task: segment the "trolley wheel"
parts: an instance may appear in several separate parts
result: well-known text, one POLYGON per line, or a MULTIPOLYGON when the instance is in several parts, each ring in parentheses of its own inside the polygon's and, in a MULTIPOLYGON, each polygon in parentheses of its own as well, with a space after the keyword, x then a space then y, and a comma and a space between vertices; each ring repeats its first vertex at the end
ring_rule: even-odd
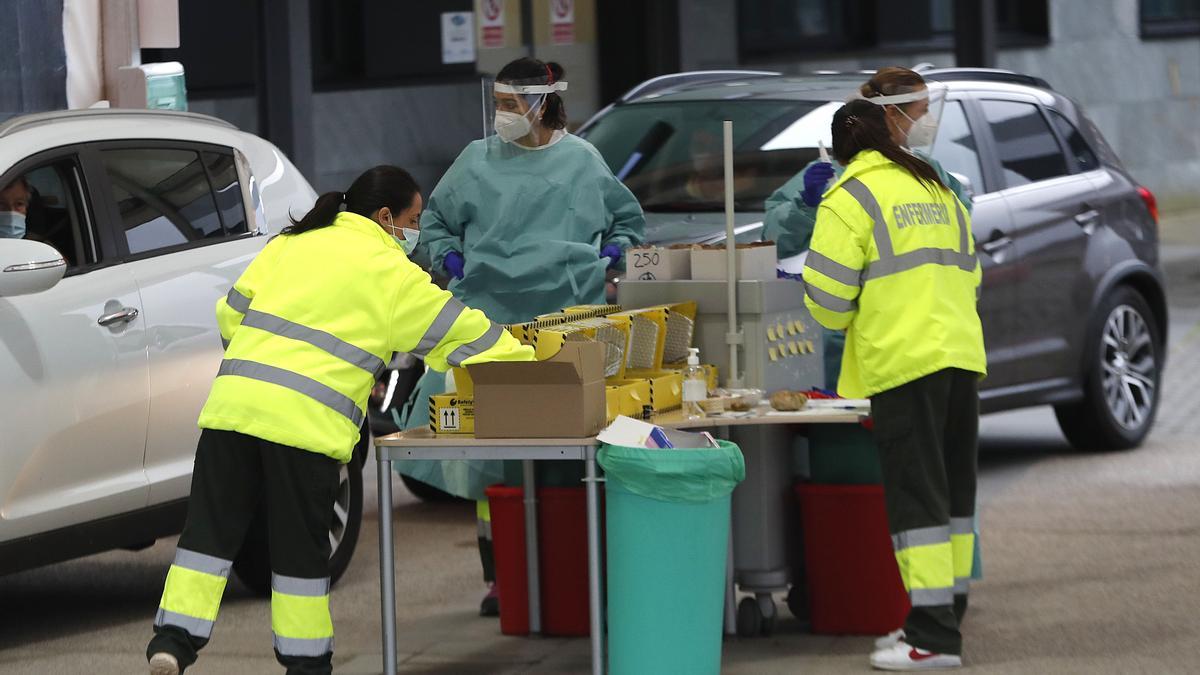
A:
POLYGON ((769 594, 756 595, 757 604, 762 618, 760 634, 765 637, 772 635, 777 625, 778 615, 777 607, 773 597, 769 594))
POLYGON ((787 596, 786 603, 790 613, 797 619, 803 622, 807 622, 809 618, 809 610, 808 601, 805 589, 799 585, 793 585, 789 591, 787 596))
POLYGON ((737 617, 737 632, 739 636, 745 638, 758 637, 762 630, 763 618, 756 599, 747 597, 742 599, 738 604, 737 617))

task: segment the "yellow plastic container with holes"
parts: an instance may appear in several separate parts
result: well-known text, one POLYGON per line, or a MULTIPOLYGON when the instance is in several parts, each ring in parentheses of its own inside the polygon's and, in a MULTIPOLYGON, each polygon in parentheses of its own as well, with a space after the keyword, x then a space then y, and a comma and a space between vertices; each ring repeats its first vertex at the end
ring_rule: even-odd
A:
POLYGON ((436 434, 474 434, 474 400, 469 396, 465 396, 456 392, 430 396, 429 408, 430 430, 436 434))
POLYGON ((619 317, 630 321, 630 342, 626 357, 626 367, 647 370, 656 370, 661 369, 666 341, 668 317, 671 311, 664 307, 623 311, 609 316, 610 320, 619 317))
POLYGON ((682 373, 678 371, 662 371, 626 370, 626 380, 612 382, 619 385, 637 382, 646 382, 649 386, 649 392, 650 406, 654 412, 661 412, 675 409, 681 407, 682 401, 682 373))
POLYGON ((606 345, 605 371, 606 378, 623 378, 625 368, 626 354, 629 344, 629 320, 624 317, 593 317, 553 326, 534 328, 533 343, 537 360, 545 360, 557 354, 568 341, 597 341, 606 345))
MULTIPOLYGON (((649 379, 640 379, 638 380, 628 380, 618 384, 608 384, 606 390, 608 394, 610 403, 610 414, 612 403, 616 404, 616 414, 637 418, 642 417, 644 406, 651 406, 651 384, 649 379)), ((616 416, 610 415, 610 421, 616 416)))

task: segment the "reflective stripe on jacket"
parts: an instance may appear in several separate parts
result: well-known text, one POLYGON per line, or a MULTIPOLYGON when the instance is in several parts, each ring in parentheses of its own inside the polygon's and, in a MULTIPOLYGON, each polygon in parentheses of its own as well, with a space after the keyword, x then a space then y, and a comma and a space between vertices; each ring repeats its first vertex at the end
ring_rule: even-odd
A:
POLYGON ((950 190, 923 182, 876 151, 860 151, 822 201, 804 273, 806 304, 817 321, 828 328, 848 331, 838 391, 849 399, 867 397, 950 367, 986 374, 986 359, 976 302, 981 272, 966 210, 950 190))
POLYGON ((344 462, 349 459, 365 415, 368 393, 394 352, 411 352, 436 369, 496 360, 533 361, 533 353, 478 310, 470 309, 430 282, 430 276, 408 260, 396 242, 372 220, 343 211, 330 226, 296 235, 277 236, 261 251, 216 308, 218 322, 227 350, 198 423, 203 428, 236 431, 277 443, 325 454, 344 462))

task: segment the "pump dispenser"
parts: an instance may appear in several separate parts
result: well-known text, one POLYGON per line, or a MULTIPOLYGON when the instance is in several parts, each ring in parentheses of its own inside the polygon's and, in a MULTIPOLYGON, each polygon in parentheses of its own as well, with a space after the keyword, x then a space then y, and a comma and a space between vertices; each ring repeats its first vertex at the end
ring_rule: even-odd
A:
POLYGON ((697 419, 705 417, 701 402, 707 398, 707 379, 705 371, 700 365, 698 348, 688 348, 689 355, 687 359, 687 365, 683 372, 683 379, 682 406, 684 415, 688 419, 697 419))

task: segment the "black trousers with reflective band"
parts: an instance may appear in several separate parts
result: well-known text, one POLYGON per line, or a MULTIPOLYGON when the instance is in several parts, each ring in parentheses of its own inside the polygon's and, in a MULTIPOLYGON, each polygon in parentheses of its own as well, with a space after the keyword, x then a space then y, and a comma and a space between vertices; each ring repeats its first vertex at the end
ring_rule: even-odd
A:
MULTIPOLYGON (((978 374, 958 369, 946 369, 871 397, 871 406, 875 437, 879 448, 889 526, 900 558, 900 546, 936 545, 940 532, 957 532, 958 553, 973 554, 973 537, 962 533, 973 517, 976 494, 979 413, 978 374)), ((967 607, 966 577, 970 577, 970 563, 960 555, 955 567, 953 594, 910 590, 914 605, 905 622, 906 642, 915 647, 944 654, 962 654, 960 624, 967 607)), ((927 579, 931 576, 923 570, 919 573, 927 579)), ((909 570, 910 578, 919 574, 909 570)))
MULTIPOLYGON (((177 544, 179 549, 229 561, 236 558, 261 499, 265 501, 272 572, 276 575, 305 579, 328 578, 331 549, 329 536, 339 475, 339 462, 327 456, 274 443, 235 432, 204 429, 196 453, 186 524, 177 544)), ((174 655, 184 667, 191 665, 208 640, 194 636, 176 625, 156 626, 147 650, 147 657, 162 651, 174 655)), ((291 675, 330 674, 332 652, 319 656, 291 656, 275 652, 278 660, 291 675)))

